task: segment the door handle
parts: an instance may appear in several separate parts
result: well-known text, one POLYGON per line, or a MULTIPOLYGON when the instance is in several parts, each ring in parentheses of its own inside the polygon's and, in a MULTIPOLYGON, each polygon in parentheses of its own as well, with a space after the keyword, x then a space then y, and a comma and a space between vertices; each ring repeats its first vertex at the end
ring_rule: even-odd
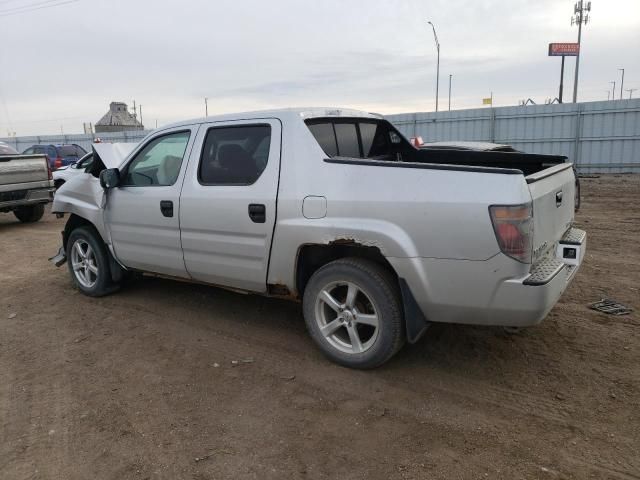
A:
POLYGON ((169 200, 161 200, 160 203, 160 209, 163 216, 168 217, 173 217, 173 202, 169 200))
POLYGON ((248 209, 248 213, 251 220, 255 223, 266 223, 266 206, 263 204, 249 204, 248 209))
POLYGON ((556 193, 556 206, 559 207, 561 206, 563 198, 563 193, 561 189, 560 191, 556 193))

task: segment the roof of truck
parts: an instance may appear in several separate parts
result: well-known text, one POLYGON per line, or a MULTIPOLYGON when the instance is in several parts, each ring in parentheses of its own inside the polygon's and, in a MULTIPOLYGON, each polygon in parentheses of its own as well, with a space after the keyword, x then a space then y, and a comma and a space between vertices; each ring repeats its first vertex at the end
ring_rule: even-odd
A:
POLYGON ((379 114, 373 113, 358 110, 335 107, 300 107, 296 108, 289 108, 233 113, 198 118, 174 123, 162 127, 162 129, 204 123, 226 121, 260 119, 268 118, 299 117, 303 119, 322 117, 355 117, 372 118, 379 119, 383 117, 379 114))

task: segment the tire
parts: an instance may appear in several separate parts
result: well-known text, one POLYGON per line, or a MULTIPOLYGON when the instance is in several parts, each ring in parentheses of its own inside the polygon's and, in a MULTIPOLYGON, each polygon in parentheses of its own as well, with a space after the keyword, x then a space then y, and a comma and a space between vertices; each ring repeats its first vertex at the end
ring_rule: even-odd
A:
POLYGON ((32 223, 36 222, 41 219, 44 213, 45 208, 45 204, 37 204, 29 206, 19 207, 13 212, 15 216, 21 223, 32 223))
POLYGON ((398 286, 392 274, 374 262, 358 258, 345 258, 328 263, 314 273, 306 286, 303 298, 303 311, 307 328, 313 340, 327 357, 338 364, 352 368, 367 369, 379 366, 389 360, 404 345, 405 337, 402 304, 398 286))
POLYGON ((581 198, 580 182, 576 172, 575 187, 575 201, 574 210, 576 211, 580 210, 581 198))
POLYGON ((108 254, 102 240, 92 227, 79 227, 72 231, 67 241, 66 253, 68 266, 72 281, 76 287, 85 295, 93 297, 103 296, 116 291, 119 285, 112 283, 108 254))
POLYGON ((65 180, 57 180, 54 182, 54 186, 56 190, 60 188, 65 182, 65 180))

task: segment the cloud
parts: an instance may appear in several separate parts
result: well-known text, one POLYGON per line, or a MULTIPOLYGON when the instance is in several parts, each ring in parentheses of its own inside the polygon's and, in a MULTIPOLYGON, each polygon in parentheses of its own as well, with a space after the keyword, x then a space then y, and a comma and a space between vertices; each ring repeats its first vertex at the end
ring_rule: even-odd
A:
MULTIPOLYGON (((82 122, 97 122, 112 100, 143 103, 147 124, 162 123, 203 115, 205 96, 210 98, 210 113, 305 105, 333 105, 371 109, 385 113, 434 109, 436 57, 433 35, 425 20, 433 20, 441 43, 440 81, 441 107, 447 96, 448 76, 453 73, 452 108, 476 107, 493 90, 497 104, 516 104, 519 99, 531 97, 540 102, 557 94, 559 60, 545 56, 548 42, 574 40, 577 30, 569 25, 573 1, 544 0, 533 3, 528 0, 269 0, 207 0, 173 1, 82 0, 73 4, 0 19, 0 136, 11 127, 19 134, 40 134, 81 131, 82 122)), ((640 86, 640 57, 628 54, 640 47, 640 31, 635 23, 640 7, 635 0, 593 1, 592 21, 585 29, 581 75, 581 99, 588 100, 605 99, 609 81, 618 78, 618 66, 626 67, 626 86, 640 86)), ((573 60, 567 60, 566 95, 570 94, 573 60)))

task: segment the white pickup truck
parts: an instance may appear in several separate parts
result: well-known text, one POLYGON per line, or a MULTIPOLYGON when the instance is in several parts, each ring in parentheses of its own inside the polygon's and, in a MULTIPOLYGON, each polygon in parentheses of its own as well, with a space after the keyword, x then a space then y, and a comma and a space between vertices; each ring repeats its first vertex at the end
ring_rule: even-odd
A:
POLYGON ((46 155, 21 155, 7 144, 0 141, 0 213, 7 213, 12 212, 18 220, 24 223, 36 222, 43 217, 45 205, 52 200, 54 190, 51 170, 46 155))
POLYGON ((386 362, 407 341, 416 342, 432 321, 519 327, 535 325, 547 315, 578 270, 586 248, 586 233, 572 227, 574 212, 574 172, 563 157, 496 152, 415 149, 389 122, 377 115, 347 109, 287 109, 283 110, 236 114, 183 122, 153 132, 124 158, 115 152, 96 152, 91 173, 71 179, 57 191, 52 211, 68 215, 60 251, 52 260, 58 265, 68 261, 72 281, 85 295, 98 296, 113 292, 130 272, 143 272, 215 285, 240 291, 301 300, 308 331, 321 350, 331 359, 349 367, 370 368, 386 362))

